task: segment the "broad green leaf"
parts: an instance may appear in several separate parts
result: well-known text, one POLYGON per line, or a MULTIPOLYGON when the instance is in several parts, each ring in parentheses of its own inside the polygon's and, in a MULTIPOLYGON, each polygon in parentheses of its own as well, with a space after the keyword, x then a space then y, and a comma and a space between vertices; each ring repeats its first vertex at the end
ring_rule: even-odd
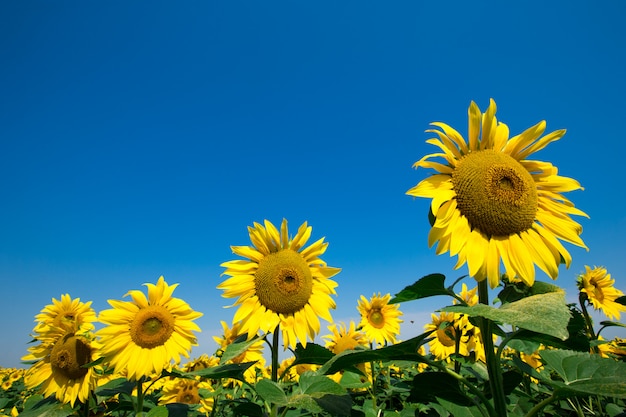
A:
POLYGON ((265 415, 263 408, 259 405, 254 403, 250 403, 246 402, 247 403, 241 403, 236 406, 233 411, 236 416, 257 417, 264 417, 265 415))
POLYGON ((57 402, 53 402, 47 403, 42 402, 43 404, 39 405, 39 404, 29 409, 25 410, 18 415, 21 417, 66 417, 75 413, 71 406, 68 404, 62 404, 57 402))
POLYGON ((2 409, 6 408, 7 404, 9 404, 10 400, 9 398, 3 398, 5 397, 1 398, 0 399, 0 409, 2 409))
POLYGON ((339 384, 324 375, 317 375, 312 372, 307 372, 300 376, 299 383, 300 388, 304 394, 312 395, 312 397, 319 398, 327 394, 342 395, 346 393, 345 389, 339 384))
POLYGON ((118 378, 108 382, 100 387, 96 388, 95 394, 99 397, 104 397, 108 398, 121 393, 130 394, 137 385, 136 383, 128 381, 126 378, 118 378))
POLYGON ((394 296, 390 301, 390 303, 397 303, 415 300, 437 295, 454 295, 454 293, 444 287, 445 276, 439 273, 435 273, 426 276, 420 279, 413 284, 406 287, 394 296))
POLYGON ((314 398, 316 404, 332 416, 351 416, 352 399, 349 394, 339 395, 332 395, 328 394, 323 396, 319 398, 314 398))
POLYGON ((561 396, 586 395, 601 395, 609 397, 626 399, 626 363, 588 353, 562 350, 542 350, 540 355, 544 362, 546 369, 539 373, 542 380, 555 388, 555 392, 561 396), (549 370, 556 372, 564 381, 550 380, 549 370))
POLYGON ((288 401, 287 397, 283 389, 279 384, 268 379, 263 379, 256 383, 255 388, 257 392, 267 403, 281 405, 287 405, 288 401))
POLYGON ((610 327, 616 327, 614 326, 621 327, 626 327, 626 324, 625 324, 618 322, 607 321, 603 321, 599 323, 601 326, 610 327))
POLYGON ((562 291, 561 288, 553 284, 540 281, 535 281, 533 285, 529 287, 522 282, 511 283, 507 283, 502 291, 498 294, 497 299, 504 303, 514 302, 528 296, 562 291))
POLYGON ((298 343, 295 350, 295 358, 293 365, 303 364, 307 364, 322 365, 331 359, 334 355, 330 350, 320 345, 313 343, 307 343, 306 348, 299 343, 298 343))
POLYGON ((614 300, 615 302, 624 305, 626 305, 626 295, 618 297, 614 300))
POLYGON ((170 414, 167 407, 165 406, 158 406, 153 408, 147 413, 146 417, 178 417, 174 414, 170 414))
POLYGON ((353 350, 345 351, 335 356, 315 372, 319 375, 328 374, 333 374, 341 370, 349 368, 357 364, 378 360, 382 361, 399 360, 406 360, 416 362, 420 362, 424 360, 423 356, 417 353, 420 346, 428 341, 428 336, 433 332, 430 331, 406 341, 379 349, 373 350, 363 350, 359 351, 353 350))
POLYGON ((225 348, 220 359, 220 364, 225 364, 226 362, 239 356, 249 349, 251 345, 258 342, 262 337, 256 337, 250 340, 246 340, 248 336, 242 335, 232 343, 225 348))
POLYGON ((411 389, 407 401, 419 403, 435 402, 439 399, 443 399, 460 405, 467 406, 473 405, 472 399, 467 396, 461 388, 458 380, 451 375, 443 372, 423 372, 414 377, 411 389))
POLYGON ((456 404, 454 402, 448 401, 442 398, 437 398, 438 403, 442 406, 449 412, 451 416, 458 417, 483 417, 484 415, 481 411, 477 406, 473 406, 469 407, 456 404))
POLYGON ((486 318, 495 322, 504 323, 528 330, 553 336, 563 340, 568 338, 567 326, 570 319, 570 312, 565 302, 565 293, 560 291, 530 296, 511 303, 505 304, 498 308, 480 304, 472 306, 449 306, 439 311, 460 313, 470 316, 477 316, 486 318))
POLYGON ((240 380, 244 379, 243 374, 247 369, 257 362, 245 362, 247 363, 218 365, 218 366, 190 372, 183 372, 173 368, 171 371, 163 371, 162 376, 173 376, 175 377, 192 379, 198 376, 203 378, 214 379, 231 378, 240 380))
POLYGON ((584 352, 589 352, 590 348, 589 340, 585 332, 586 326, 584 318, 580 312, 574 307, 570 307, 571 318, 568 323, 567 328, 569 336, 565 341, 558 338, 544 334, 535 332, 528 330, 521 330, 515 333, 508 346, 516 350, 526 353, 532 353, 515 346, 516 341, 521 341, 553 347, 566 350, 572 350, 584 352))

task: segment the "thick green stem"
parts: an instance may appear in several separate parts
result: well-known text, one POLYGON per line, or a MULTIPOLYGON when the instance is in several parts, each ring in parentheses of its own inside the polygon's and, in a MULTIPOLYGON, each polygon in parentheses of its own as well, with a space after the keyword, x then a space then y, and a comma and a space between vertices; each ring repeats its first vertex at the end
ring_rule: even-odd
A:
POLYGON ((137 398, 136 411, 136 415, 142 415, 143 409, 143 399, 144 395, 142 385, 143 377, 140 377, 137 381, 137 398))
MULTIPOLYGON (((280 327, 281 326, 277 325, 273 333, 272 343, 271 348, 271 380, 274 382, 278 382, 278 370, 279 366, 278 359, 278 352, 280 327)), ((276 404, 271 404, 271 417, 276 417, 278 412, 278 408, 276 404)))
POLYGON ((552 402, 553 402, 557 400, 556 394, 555 396, 554 394, 549 397, 545 399, 537 404, 527 413, 525 417, 533 417, 537 415, 539 411, 540 411, 546 406, 552 402))
MULTIPOLYGON (((489 382, 494 402, 494 407, 498 416, 503 417, 507 416, 506 398, 504 392, 502 372, 500 360, 495 351, 493 341, 493 322, 485 318, 480 318, 480 328, 485 352, 486 362, 489 378, 489 382)), ((488 283, 486 279, 478 282, 479 304, 489 305, 488 283)))

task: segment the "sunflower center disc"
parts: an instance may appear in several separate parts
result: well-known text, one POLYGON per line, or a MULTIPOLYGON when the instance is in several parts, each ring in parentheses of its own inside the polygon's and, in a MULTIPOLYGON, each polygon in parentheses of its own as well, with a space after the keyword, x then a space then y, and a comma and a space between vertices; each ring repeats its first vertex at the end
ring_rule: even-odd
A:
POLYGON ((55 343, 50 355, 50 362, 54 373, 61 374, 70 380, 83 378, 87 373, 89 368, 81 367, 91 362, 91 349, 87 341, 80 337, 71 335, 67 335, 55 343))
POLYGON ((371 324, 376 328, 381 329, 384 325, 384 317, 382 313, 379 309, 375 309, 369 314, 368 319, 371 324))
POLYGON ((312 275, 309 267, 301 254, 290 249, 285 249, 269 254, 259 261, 259 266, 255 274, 255 287, 260 303, 268 309, 277 313, 288 314, 294 313, 302 309, 308 302, 312 293, 312 275))
POLYGON ((453 326, 448 324, 443 328, 439 328, 436 332, 437 338, 440 343, 446 347, 450 347, 455 346, 456 335, 456 331, 453 326))
POLYGON ((176 397, 176 402, 180 403, 189 404, 200 404, 200 398, 197 385, 193 382, 187 382, 182 385, 176 397))
POLYGON ((457 195, 457 206, 459 210, 467 219, 472 228, 476 228, 489 236, 506 236, 524 231, 530 228, 534 221, 537 210, 537 194, 535 182, 530 173, 516 160, 510 156, 493 150, 484 150, 470 153, 462 158, 453 173, 452 178, 453 188, 457 195))
POLYGON ((146 308, 140 309, 133 320, 130 327, 130 332, 131 338, 135 344, 143 348, 151 349, 158 346, 165 344, 170 337, 174 330, 174 326, 175 318, 165 307, 157 305, 151 305, 146 308))

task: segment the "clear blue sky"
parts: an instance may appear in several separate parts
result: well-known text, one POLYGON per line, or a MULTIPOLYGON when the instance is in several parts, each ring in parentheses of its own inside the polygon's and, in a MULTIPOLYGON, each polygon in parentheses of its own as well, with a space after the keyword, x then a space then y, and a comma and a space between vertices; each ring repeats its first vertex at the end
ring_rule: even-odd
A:
MULTIPOLYGON (((568 128, 567 135, 535 156, 558 165, 561 175, 577 178, 586 189, 566 195, 592 219, 580 219, 589 251, 568 245, 575 261, 569 270, 562 268, 558 283, 574 294, 574 278, 586 265, 605 265, 626 292, 624 170, 626 95, 626 5, 618 0, 603 2, 508 2, 240 1, 131 2, 7 1, 0 3, 0 282, 4 313, 0 317, 0 366, 18 366, 27 348, 36 313, 64 292, 92 303, 97 312, 108 307, 106 299, 120 299, 126 292, 163 275, 169 283, 181 283, 175 294, 203 313, 197 354, 215 351, 212 336, 221 331, 220 320, 230 321, 234 312, 215 286, 222 281, 220 263, 234 259, 229 245, 248 245, 247 226, 267 218, 276 224, 287 217, 293 230, 306 219, 313 227, 313 239, 325 236, 330 243, 324 260, 344 270, 339 274, 336 320, 357 319, 356 302, 360 294, 395 293, 425 274, 441 271, 452 279, 466 272, 452 270, 455 260, 427 248, 428 201, 404 195, 429 172, 412 170, 412 163, 436 148, 426 144, 428 123, 443 120, 466 134, 468 105, 472 99, 484 110, 492 96, 499 106, 498 116, 515 134, 545 118, 549 130, 568 128)), ((404 338, 420 333, 430 311, 448 303, 445 298, 401 305, 405 313, 404 338)))

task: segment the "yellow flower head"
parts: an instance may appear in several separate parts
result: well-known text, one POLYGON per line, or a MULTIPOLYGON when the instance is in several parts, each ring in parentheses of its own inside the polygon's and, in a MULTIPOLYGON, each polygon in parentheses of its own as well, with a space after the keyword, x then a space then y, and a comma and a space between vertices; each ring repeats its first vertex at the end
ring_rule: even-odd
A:
POLYGON ((400 332, 400 325, 403 321, 399 317, 403 314, 399 309, 399 304, 389 304, 391 297, 390 293, 383 296, 379 293, 373 295, 370 301, 361 295, 357 308, 361 316, 361 320, 359 326, 362 328, 370 342, 382 345, 386 343, 396 343, 396 337, 400 332))
POLYGON ((429 342, 429 351, 438 360, 445 360, 449 361, 449 357, 456 353, 464 356, 468 356, 470 351, 468 344, 470 338, 466 331, 466 327, 471 325, 466 316, 455 313, 450 313, 444 312, 437 315, 431 314, 432 323, 427 323, 424 327, 426 331, 433 331, 435 332, 431 335, 435 337, 429 342))
POLYGON ((103 344, 103 355, 108 363, 114 367, 116 372, 126 371, 128 379, 132 380, 155 373, 160 374, 163 369, 170 365, 172 360, 179 364, 181 355, 188 358, 191 347, 197 345, 194 331, 200 332, 199 327, 192 321, 202 316, 202 313, 196 312, 183 300, 171 296, 178 284, 168 285, 161 275, 156 285, 148 283, 148 296, 138 290, 131 290, 125 295, 131 297, 133 301, 108 300, 113 309, 105 310, 100 313, 99 320, 107 326, 97 332, 103 344))
POLYGON ((414 164, 415 168, 431 168, 438 172, 407 191, 408 195, 432 199, 430 209, 435 219, 428 237, 430 247, 437 243, 436 254, 449 252, 451 256, 458 255, 457 269, 467 263, 469 274, 478 281, 487 279, 493 289, 499 284, 501 262, 509 276, 518 276, 529 286, 535 281, 535 264, 553 279, 558 277, 558 266, 563 258, 568 268, 572 258, 559 240, 586 248, 579 236, 583 228, 571 219, 571 215, 588 216, 560 194, 583 188, 573 179, 557 175, 557 168, 550 163, 526 159, 531 155, 564 135, 566 130, 558 130, 543 136, 546 125, 545 120, 510 139, 508 126, 496 120, 496 104, 492 99, 486 112, 482 113, 475 103, 471 102, 468 112, 469 128, 468 142, 453 128, 442 122, 431 123, 438 129, 426 130, 438 136, 425 141, 440 148, 442 152, 427 155, 414 164), (444 164, 429 159, 442 157, 444 164))
POLYGON ((625 294, 614 287, 614 281, 608 273, 606 269, 601 267, 596 267, 592 269, 588 266, 585 266, 586 271, 578 277, 577 282, 578 287, 581 293, 585 293, 587 298, 596 310, 601 310, 605 315, 611 319, 620 319, 620 312, 626 312, 626 306, 614 301, 625 294))
POLYGON ((158 402, 161 405, 173 403, 179 403, 191 405, 199 405, 198 412, 208 416, 212 410, 214 402, 214 398, 209 396, 205 397, 201 396, 200 391, 202 389, 212 392, 213 388, 209 382, 191 379, 174 378, 164 383, 161 396, 158 402))
POLYGON ((85 303, 81 302, 79 298, 72 299, 68 293, 61 296, 61 300, 52 299, 52 304, 45 306, 35 318, 37 324, 33 330, 35 333, 35 338, 39 338, 46 333, 52 331, 60 331, 61 333, 72 332, 86 332, 93 331, 94 327, 93 323, 96 319, 96 313, 91 307, 91 301, 85 303))
POLYGON ((365 347, 368 343, 368 339, 364 333, 356 330, 355 322, 351 321, 348 329, 344 323, 328 325, 328 329, 332 334, 323 336, 325 340, 325 347, 329 349, 333 354, 338 354, 346 350, 352 350, 359 346, 365 347))
MULTIPOLYGON (((236 357, 230 360, 228 363, 238 363, 256 362, 263 363, 264 361, 263 352, 264 344, 264 340, 259 340, 251 345, 246 350, 236 357)), ((218 345, 220 354, 241 335, 240 327, 240 323, 236 323, 230 328, 226 322, 222 321, 223 333, 222 337, 214 336, 213 338, 218 345)), ((255 366, 251 366, 243 373, 246 381, 253 383, 256 379, 256 370, 255 366)), ((239 384, 241 381, 237 381, 239 384)))
POLYGON ((223 298, 236 298, 234 305, 238 307, 233 319, 233 323, 239 323, 241 333, 247 333, 249 340, 260 332, 274 332, 279 325, 282 332, 284 346, 294 348, 299 340, 306 347, 307 335, 312 341, 320 330, 320 317, 332 323, 330 311, 336 307, 335 301, 330 297, 335 293, 337 283, 329 278, 340 272, 339 268, 330 267, 319 257, 325 253, 328 244, 321 238, 307 247, 303 247, 310 237, 312 229, 306 222, 302 224, 293 238, 289 238, 287 221, 283 220, 280 231, 270 222, 266 220, 263 225, 256 223, 248 229, 252 246, 231 246, 233 253, 248 259, 228 261, 220 265, 226 268, 223 274, 231 277, 220 284, 217 288, 224 290, 223 298))
POLYGON ((33 365, 27 371, 24 377, 25 385, 29 388, 37 388, 45 396, 54 395, 61 403, 68 403, 73 407, 76 401, 84 403, 88 400, 90 393, 97 385, 98 376, 94 367, 84 367, 88 364, 98 359, 100 347, 90 334, 48 332, 45 341, 28 349, 30 353, 21 359, 25 361, 34 361, 33 365))

